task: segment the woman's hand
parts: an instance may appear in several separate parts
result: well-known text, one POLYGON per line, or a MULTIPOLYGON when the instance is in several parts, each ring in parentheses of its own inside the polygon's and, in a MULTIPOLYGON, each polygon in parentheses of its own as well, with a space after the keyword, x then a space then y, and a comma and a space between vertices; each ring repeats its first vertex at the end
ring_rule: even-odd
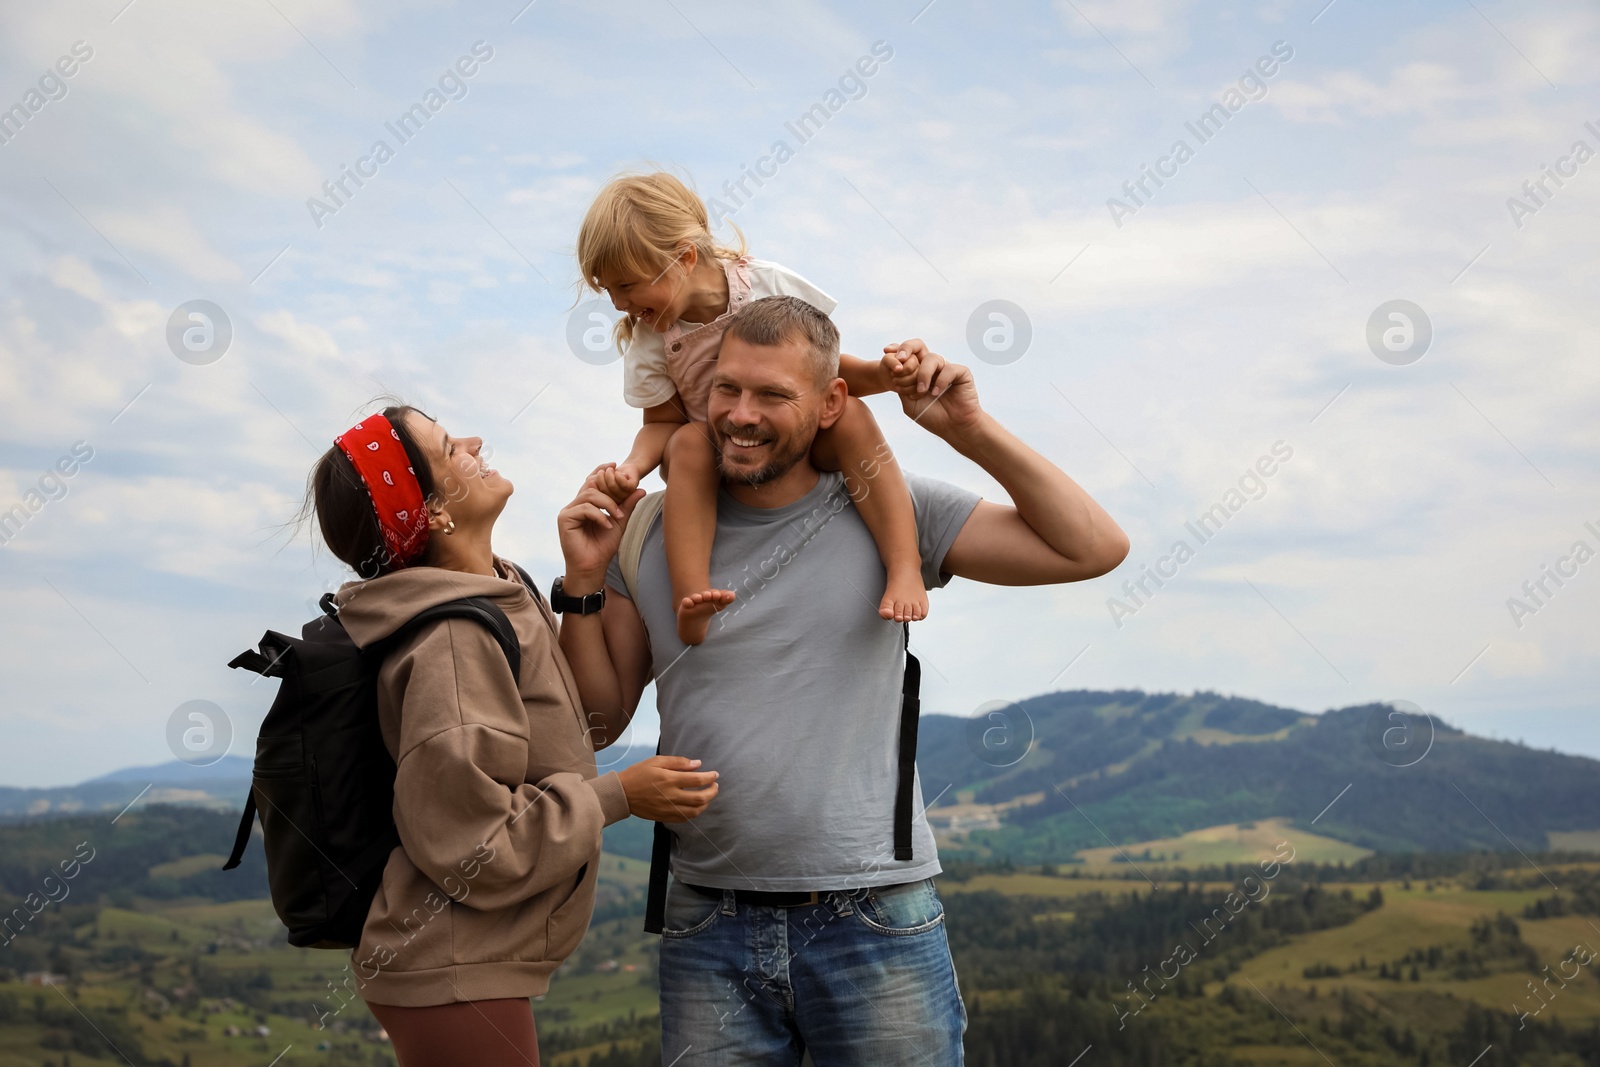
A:
POLYGON ((619 773, 631 814, 647 820, 670 823, 685 822, 701 814, 718 792, 717 771, 697 772, 701 760, 669 755, 656 755, 626 768, 619 773))
POLYGON ((592 473, 574 500, 558 513, 558 532, 566 568, 564 588, 570 595, 580 596, 603 588, 605 569, 618 550, 625 525, 633 509, 645 494, 643 490, 635 490, 620 503, 597 485, 600 473, 613 468, 607 463, 592 473))

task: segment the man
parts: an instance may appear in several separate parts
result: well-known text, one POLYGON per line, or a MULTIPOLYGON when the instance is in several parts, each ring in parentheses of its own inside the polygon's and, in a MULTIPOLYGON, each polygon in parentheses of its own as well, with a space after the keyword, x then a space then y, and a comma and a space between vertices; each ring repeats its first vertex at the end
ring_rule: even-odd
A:
MULTIPOLYGON (((727 328, 713 381, 708 424, 723 477, 711 573, 735 593, 702 646, 680 644, 659 521, 645 539, 633 604, 612 558, 640 492, 611 498, 598 471, 559 518, 569 569, 562 588, 568 598, 604 593, 599 614, 567 614, 560 634, 587 710, 633 708, 652 676, 656 683, 663 753, 698 757, 722 795, 676 825, 660 961, 664 1063, 798 1064, 807 1049, 817 1064, 959 1064, 965 1019, 931 878, 941 870, 917 786, 911 860, 896 860, 892 844, 903 656, 902 627, 877 616, 886 576, 873 540, 850 501, 842 473, 817 471, 810 459, 812 437, 838 417, 847 397, 838 367, 838 334, 826 315, 795 297, 774 297, 747 304, 727 328)), ((1125 558, 1128 540, 1111 518, 1069 477, 1008 432, 980 407, 971 373, 909 340, 896 351, 919 372, 900 397, 906 414, 983 468, 1010 493, 1014 506, 995 504, 946 483, 910 476, 927 587, 941 587, 954 575, 1007 586, 1067 582, 1103 575, 1125 558)))

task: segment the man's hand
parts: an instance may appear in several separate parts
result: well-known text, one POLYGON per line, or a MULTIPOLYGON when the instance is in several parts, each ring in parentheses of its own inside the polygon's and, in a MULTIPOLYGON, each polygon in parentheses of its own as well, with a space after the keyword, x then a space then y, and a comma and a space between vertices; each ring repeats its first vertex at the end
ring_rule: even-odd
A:
POLYGON ((1059 468, 1020 441, 981 408, 971 371, 930 351, 921 339, 911 339, 883 350, 900 365, 894 381, 906 414, 988 472, 1011 495, 1012 507, 981 500, 968 517, 944 558, 945 571, 990 584, 1028 585, 1070 582, 1098 576, 1118 567, 1128 552, 1128 538, 1096 502, 1059 468))
POLYGON ((657 755, 621 770, 619 774, 631 814, 644 819, 670 823, 685 822, 701 814, 718 792, 717 771, 697 772, 702 761, 673 755, 657 755))
POLYGON ((921 339, 911 339, 896 345, 885 346, 886 359, 894 358, 902 368, 894 376, 896 390, 900 396, 904 412, 926 429, 945 439, 973 427, 983 414, 970 368, 947 361, 944 357, 931 351, 921 339))
POLYGON ((628 517, 645 494, 642 489, 635 489, 620 501, 601 489, 598 483, 600 476, 615 469, 614 465, 606 464, 593 472, 572 502, 558 513, 558 532, 566 568, 564 586, 571 595, 583 595, 603 588, 605 569, 617 552, 628 517))

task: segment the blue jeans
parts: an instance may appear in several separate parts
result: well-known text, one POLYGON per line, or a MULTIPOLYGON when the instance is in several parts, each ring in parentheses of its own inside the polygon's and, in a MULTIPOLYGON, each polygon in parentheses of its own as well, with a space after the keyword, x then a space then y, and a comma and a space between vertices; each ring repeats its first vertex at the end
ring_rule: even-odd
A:
POLYGON ((718 901, 673 881, 667 894, 659 973, 664 1065, 720 1067, 735 1065, 798 1065, 807 1050, 817 1067, 844 1065, 943 1067, 961 1064, 966 1018, 943 926, 944 911, 931 879, 898 886, 826 894, 817 905, 789 908, 754 907, 737 904, 730 890, 718 901))

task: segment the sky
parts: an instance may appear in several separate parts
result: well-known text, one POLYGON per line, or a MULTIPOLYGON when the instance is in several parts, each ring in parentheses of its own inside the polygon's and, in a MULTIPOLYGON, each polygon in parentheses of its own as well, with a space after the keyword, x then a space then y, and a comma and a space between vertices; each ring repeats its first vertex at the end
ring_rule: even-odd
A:
MULTIPOLYGON (((1600 10, 1575 0, 1430 2, 984 3, 422 2, 99 0, 8 8, 0 21, 0 421, 2 784, 49 786, 172 758, 180 707, 219 708, 233 753, 248 755, 273 687, 225 664, 269 628, 292 631, 347 574, 294 520, 315 458, 386 391, 424 407, 456 435, 482 435, 516 488, 494 543, 546 584, 562 570, 554 517, 595 464, 624 457, 639 416, 621 400, 621 364, 581 345, 592 302, 579 290, 572 246, 587 202, 618 171, 668 168, 693 183, 758 256, 785 264, 834 296, 845 350, 863 355, 912 336, 973 369, 985 408, 1091 492, 1130 534, 1132 551, 1116 573, 1070 586, 1003 590, 955 580, 914 629, 927 711, 960 715, 1054 689, 1215 690, 1310 711, 1400 699, 1476 733, 1600 757, 1594 708, 1600 611, 1600 331, 1593 313, 1600 233, 1600 10), (390 128, 419 103, 420 129, 390 128)), ((890 397, 869 400, 905 467, 1005 499, 993 479, 901 414, 890 397)), ((634 736, 648 743, 656 729, 648 694, 634 736)))

